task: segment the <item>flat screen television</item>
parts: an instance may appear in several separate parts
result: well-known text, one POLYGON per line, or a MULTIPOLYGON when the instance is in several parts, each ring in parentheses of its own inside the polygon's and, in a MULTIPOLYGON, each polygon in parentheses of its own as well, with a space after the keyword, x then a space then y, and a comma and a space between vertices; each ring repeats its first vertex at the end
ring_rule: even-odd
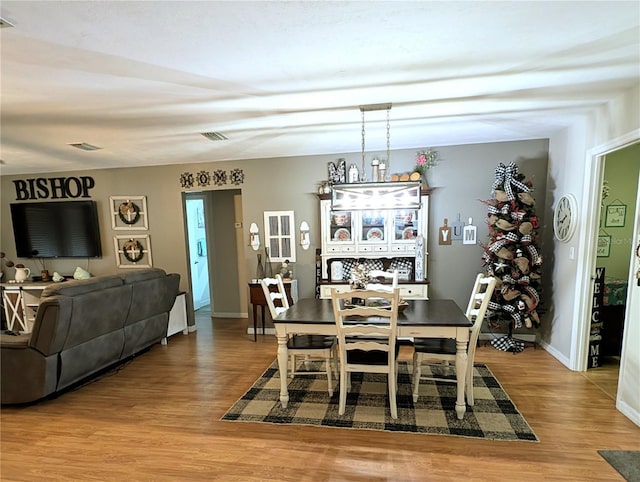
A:
POLYGON ((17 256, 25 258, 94 258, 102 256, 99 226, 96 201, 84 200, 82 201, 66 201, 23 203, 14 203, 10 205, 17 256))

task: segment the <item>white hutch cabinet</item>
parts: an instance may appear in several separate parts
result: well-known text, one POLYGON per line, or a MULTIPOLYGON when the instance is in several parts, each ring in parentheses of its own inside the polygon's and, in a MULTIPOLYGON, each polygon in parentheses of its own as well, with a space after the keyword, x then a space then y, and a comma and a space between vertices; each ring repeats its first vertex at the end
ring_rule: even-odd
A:
POLYGON ((400 296, 406 299, 428 299, 428 285, 426 267, 426 253, 428 226, 428 213, 429 189, 424 189, 417 183, 370 183, 345 185, 352 195, 359 196, 360 206, 348 209, 336 208, 335 194, 320 194, 321 220, 321 267, 320 298, 330 298, 331 288, 348 290, 349 267, 358 261, 373 265, 378 269, 391 269, 398 268, 400 272, 400 296), (416 239, 420 234, 424 240, 423 279, 415 280, 416 239), (339 260, 345 265, 343 280, 331 279, 331 263, 339 260), (413 205, 402 207, 402 187, 415 189, 413 205), (396 189, 390 195, 395 202, 396 207, 382 207, 395 204, 386 202, 385 195, 392 188, 396 189))

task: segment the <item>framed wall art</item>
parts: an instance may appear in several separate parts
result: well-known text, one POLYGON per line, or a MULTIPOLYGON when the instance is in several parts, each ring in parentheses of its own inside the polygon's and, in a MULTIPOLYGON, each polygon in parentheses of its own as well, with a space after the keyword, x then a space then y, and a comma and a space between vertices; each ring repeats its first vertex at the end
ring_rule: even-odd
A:
POLYGON ((624 227, 625 225, 626 210, 627 206, 619 202, 617 203, 606 206, 605 219, 605 227, 624 227))
POLYGON ((148 230, 148 224, 146 196, 110 196, 110 203, 112 226, 113 230, 148 230))
POLYGON ((602 234, 598 236, 597 249, 597 257, 609 257, 611 248, 611 235, 602 235, 602 234))
POLYGON ((149 268, 153 266, 152 261, 150 239, 149 235, 135 236, 137 235, 118 235, 114 237, 114 250, 116 258, 116 263, 119 268, 149 268))

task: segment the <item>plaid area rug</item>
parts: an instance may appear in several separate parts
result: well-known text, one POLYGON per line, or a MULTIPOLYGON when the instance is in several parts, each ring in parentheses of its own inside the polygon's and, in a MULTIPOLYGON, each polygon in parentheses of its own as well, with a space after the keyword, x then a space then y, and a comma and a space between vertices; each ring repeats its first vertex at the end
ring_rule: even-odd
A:
MULTIPOLYGON (((386 375, 353 373, 345 414, 341 417, 338 413, 339 388, 335 387, 334 394, 330 399, 327 389, 326 377, 319 375, 297 376, 289 381, 289 400, 287 409, 282 408, 279 400, 280 380, 276 361, 271 365, 245 394, 230 409, 220 420, 281 424, 314 425, 328 427, 460 436, 495 440, 516 441, 540 441, 486 365, 476 364, 474 368, 474 407, 468 407, 463 420, 458 420, 455 411, 456 387, 454 383, 427 381, 421 381, 418 402, 414 403, 412 398, 411 365, 400 361, 397 396, 398 420, 391 419, 388 400, 386 375)), ((309 371, 322 369, 322 362, 310 362, 309 371)), ((428 377, 430 368, 425 365, 422 374, 428 377)))

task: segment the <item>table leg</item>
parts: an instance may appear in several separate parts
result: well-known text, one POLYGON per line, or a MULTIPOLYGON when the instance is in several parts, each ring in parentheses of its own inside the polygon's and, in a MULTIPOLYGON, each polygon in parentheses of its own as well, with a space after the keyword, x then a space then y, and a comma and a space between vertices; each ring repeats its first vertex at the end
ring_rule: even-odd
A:
POLYGON ((262 331, 263 337, 265 334, 265 307, 263 304, 261 307, 261 315, 262 327, 262 331))
POLYGON ((466 372, 468 360, 467 351, 467 341, 456 340, 456 370, 457 392, 457 396, 455 409, 457 414, 457 418, 462 420, 466 411, 465 394, 465 388, 466 372))
POLYGON ((288 376, 287 370, 288 366, 288 353, 287 344, 288 338, 286 334, 284 336, 280 335, 277 335, 278 349, 277 353, 279 372, 281 385, 280 400, 283 408, 287 408, 289 397, 287 384, 288 376))

